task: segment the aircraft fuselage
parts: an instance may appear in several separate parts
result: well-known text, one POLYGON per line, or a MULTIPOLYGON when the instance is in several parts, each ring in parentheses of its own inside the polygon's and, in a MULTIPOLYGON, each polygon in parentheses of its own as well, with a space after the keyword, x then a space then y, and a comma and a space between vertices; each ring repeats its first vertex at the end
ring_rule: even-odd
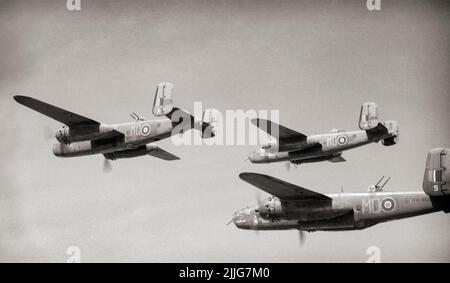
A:
MULTIPOLYGON (((153 120, 107 125, 101 124, 99 129, 108 129, 98 134, 101 137, 100 142, 95 139, 91 140, 85 140, 68 143, 58 143, 53 146, 53 152, 55 156, 64 157, 73 157, 89 155, 93 154, 106 153, 134 149, 138 148, 152 142, 160 140, 171 136, 173 127, 170 119, 165 118, 161 119, 153 120), (121 132, 125 137, 120 139, 114 138, 108 139, 107 134, 113 131, 121 132)), ((93 138, 90 135, 87 139, 93 138)))
POLYGON ((309 200, 289 201, 282 201, 275 197, 271 197, 265 201, 263 207, 268 207, 269 213, 261 215, 261 206, 248 207, 234 214, 233 220, 237 227, 242 229, 265 230, 279 230, 296 229, 308 231, 320 230, 325 231, 360 230, 384 222, 416 216, 441 211, 449 212, 450 208, 450 197, 433 198, 422 192, 370 192, 368 193, 344 193, 326 195, 332 200, 319 202, 309 200))
POLYGON ((358 131, 354 131, 346 132, 315 135, 308 136, 306 142, 302 147, 292 151, 278 152, 271 153, 269 150, 259 149, 250 154, 249 159, 252 163, 266 163, 286 161, 291 161, 295 163, 302 163, 317 162, 331 159, 337 156, 342 152, 348 150, 368 144, 373 142, 377 142, 386 137, 383 136, 376 136, 370 137, 366 131, 360 130, 358 131))

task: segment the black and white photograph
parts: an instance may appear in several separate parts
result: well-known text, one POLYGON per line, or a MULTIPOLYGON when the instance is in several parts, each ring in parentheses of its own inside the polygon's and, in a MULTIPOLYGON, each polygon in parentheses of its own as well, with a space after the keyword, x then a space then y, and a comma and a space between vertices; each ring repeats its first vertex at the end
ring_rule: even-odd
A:
POLYGON ((450 263, 450 0, 0 0, 0 220, 0 263, 149 263, 182 264, 171 275, 181 279, 276 279, 271 263, 450 263), (202 268, 201 264, 221 264, 217 269, 202 268))

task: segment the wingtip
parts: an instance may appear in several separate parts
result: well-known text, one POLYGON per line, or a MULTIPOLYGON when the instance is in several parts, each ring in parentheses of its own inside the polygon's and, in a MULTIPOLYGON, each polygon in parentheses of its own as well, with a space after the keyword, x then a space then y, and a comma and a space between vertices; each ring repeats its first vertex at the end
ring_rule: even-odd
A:
POLYGON ((267 119, 258 118, 254 118, 250 120, 254 125, 259 126, 260 124, 264 125, 265 124, 270 125, 268 124, 272 123, 272 121, 267 119))
POLYGON ((268 176, 263 174, 251 172, 243 172, 239 174, 239 178, 243 180, 249 179, 248 178, 248 177, 257 176, 268 176))
POLYGON ((259 120, 261 119, 258 118, 254 118, 250 120, 252 124, 253 123, 255 125, 257 125, 259 120))
POLYGON ((251 174, 247 172, 243 172, 239 174, 239 178, 242 179, 248 174, 251 174))
POLYGON ((22 104, 27 100, 33 99, 31 97, 20 95, 15 95, 14 97, 13 95, 13 99, 17 102, 21 104, 22 104))
POLYGON ((16 102, 18 102, 23 98, 25 97, 21 95, 14 95, 13 98, 16 102))

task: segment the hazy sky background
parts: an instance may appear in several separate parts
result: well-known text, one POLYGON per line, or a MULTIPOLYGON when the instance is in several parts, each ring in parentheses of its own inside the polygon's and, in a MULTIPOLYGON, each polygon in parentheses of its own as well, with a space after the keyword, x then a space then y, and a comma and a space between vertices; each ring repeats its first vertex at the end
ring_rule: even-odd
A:
POLYGON ((449 147, 450 89, 450 1, 382 1, 382 11, 371 12, 366 9, 366 1, 121 1, 82 0, 80 12, 68 12, 65 0, 54 1, 0 1, 0 115, 2 123, 0 145, 0 261, 43 261, 66 262, 66 248, 73 245, 80 247, 83 261, 145 261, 158 262, 189 261, 304 262, 367 261, 366 248, 375 245, 381 248, 382 261, 450 261, 450 216, 439 213, 377 225, 366 230, 351 232, 319 232, 308 234, 306 244, 300 249, 296 231, 254 233, 226 225, 234 211, 255 202, 256 189, 237 178, 240 172, 248 171, 264 173, 325 193, 336 193, 343 186, 346 192, 363 192, 383 175, 393 176, 387 189, 394 191, 420 191, 427 151, 434 147, 449 147), (263 165, 245 163, 244 159, 254 146, 174 146, 168 141, 160 142, 161 147, 181 157, 181 161, 167 162, 151 157, 114 161, 112 173, 102 173, 103 156, 63 159, 54 157, 50 149, 55 140, 44 140, 44 127, 58 129, 60 124, 14 102, 12 96, 18 94, 30 95, 105 123, 130 121, 129 112, 134 111, 150 118, 155 86, 161 80, 175 83, 174 98, 176 105, 193 111, 193 101, 202 101, 205 106, 220 109, 279 109, 281 123, 305 134, 329 132, 332 128, 356 129, 360 104, 366 101, 377 101, 382 119, 397 119, 400 124, 400 143, 392 148, 374 144, 345 153, 346 163, 332 164, 328 162, 302 165, 288 172, 282 163, 263 165))

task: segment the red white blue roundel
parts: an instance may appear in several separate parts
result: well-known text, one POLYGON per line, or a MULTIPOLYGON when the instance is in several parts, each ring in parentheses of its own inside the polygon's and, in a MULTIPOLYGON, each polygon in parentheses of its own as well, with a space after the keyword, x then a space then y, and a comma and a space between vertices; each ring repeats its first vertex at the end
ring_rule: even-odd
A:
POLYGON ((396 206, 396 204, 394 200, 392 198, 388 197, 382 200, 381 205, 382 210, 386 212, 390 212, 394 210, 396 206))
POLYGON ((342 135, 338 137, 337 140, 339 145, 343 145, 347 143, 347 137, 343 135, 342 135))
POLYGON ((145 136, 149 135, 150 133, 150 126, 148 125, 144 125, 141 129, 141 134, 145 136))

